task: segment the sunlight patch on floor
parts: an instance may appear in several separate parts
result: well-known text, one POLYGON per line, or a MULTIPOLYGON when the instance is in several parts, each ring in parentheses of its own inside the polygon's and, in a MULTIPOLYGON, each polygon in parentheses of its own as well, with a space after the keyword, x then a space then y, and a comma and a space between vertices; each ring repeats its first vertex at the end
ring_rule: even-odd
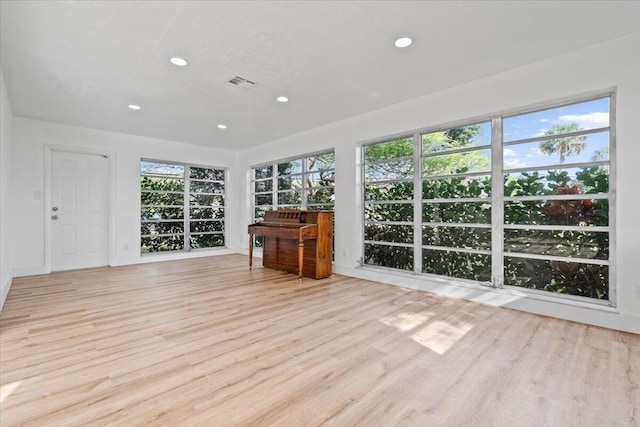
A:
POLYGON ((412 339, 429 349, 441 355, 445 353, 458 341, 462 338, 473 328, 473 324, 462 322, 458 322, 454 325, 443 321, 434 321, 423 328, 411 336, 412 339))
POLYGON ((16 381, 0 386, 0 403, 3 403, 7 397, 11 395, 20 385, 22 381, 16 381))
POLYGON ((396 328, 401 331, 408 331, 414 329, 422 324, 430 318, 432 314, 424 313, 399 313, 401 314, 386 317, 380 320, 385 324, 396 328))

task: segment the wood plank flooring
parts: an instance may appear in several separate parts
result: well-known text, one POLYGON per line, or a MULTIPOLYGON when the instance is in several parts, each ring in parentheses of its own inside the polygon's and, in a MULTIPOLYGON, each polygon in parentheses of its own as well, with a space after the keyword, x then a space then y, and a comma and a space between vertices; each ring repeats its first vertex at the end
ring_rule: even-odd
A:
POLYGON ((306 279, 300 285, 296 276, 258 267, 248 271, 248 258, 242 254, 59 273, 15 279, 0 319, 1 426, 119 425, 214 426, 640 426, 640 336, 337 275, 321 280, 306 279))

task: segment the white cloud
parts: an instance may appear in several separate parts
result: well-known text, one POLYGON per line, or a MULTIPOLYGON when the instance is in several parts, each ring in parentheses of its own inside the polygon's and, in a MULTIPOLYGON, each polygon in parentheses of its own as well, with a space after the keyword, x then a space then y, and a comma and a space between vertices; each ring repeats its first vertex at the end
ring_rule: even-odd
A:
MULTIPOLYGON (((601 128, 609 126, 609 113, 605 112, 592 112, 587 114, 575 115, 567 115, 561 116, 554 122, 559 124, 570 123, 577 123, 579 130, 587 130, 601 128)), ((535 135, 535 137, 544 136, 549 129, 547 127, 542 129, 538 129, 538 131, 535 135)), ((540 119, 540 122, 544 123, 549 122, 549 119, 540 119)))
POLYGON ((578 124, 581 129, 592 129, 606 127, 609 125, 609 113, 605 112, 593 112, 588 114, 576 115, 565 115, 559 117, 559 121, 563 123, 574 123, 578 124))
POLYGON ((520 168, 528 166, 528 164, 520 159, 516 158, 508 160, 504 160, 505 169, 511 169, 520 168))
POLYGON ((517 154, 515 150, 511 149, 505 148, 503 152, 505 158, 506 157, 517 157, 518 154, 517 154))

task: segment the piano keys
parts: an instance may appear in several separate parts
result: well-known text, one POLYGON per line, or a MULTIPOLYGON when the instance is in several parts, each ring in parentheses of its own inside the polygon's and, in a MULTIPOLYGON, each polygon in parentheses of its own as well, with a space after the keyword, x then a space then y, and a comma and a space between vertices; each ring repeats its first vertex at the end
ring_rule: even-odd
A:
POLYGON ((301 282, 303 276, 318 279, 332 276, 333 212, 329 211, 319 211, 284 209, 267 212, 263 221, 257 222, 248 226, 249 240, 249 267, 252 268, 253 246, 254 235, 263 235, 263 266, 297 274, 301 282))

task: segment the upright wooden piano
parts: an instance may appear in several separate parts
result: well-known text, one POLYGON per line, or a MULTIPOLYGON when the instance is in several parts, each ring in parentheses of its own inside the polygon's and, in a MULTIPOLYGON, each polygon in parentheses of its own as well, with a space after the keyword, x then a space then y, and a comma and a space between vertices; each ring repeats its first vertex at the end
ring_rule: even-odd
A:
POLYGON ((270 268, 297 273, 301 282, 303 276, 319 279, 331 276, 332 272, 332 245, 333 213, 329 211, 319 211, 284 209, 267 212, 263 221, 248 225, 249 241, 249 267, 252 268, 253 246, 254 235, 263 235, 263 266, 270 268))

